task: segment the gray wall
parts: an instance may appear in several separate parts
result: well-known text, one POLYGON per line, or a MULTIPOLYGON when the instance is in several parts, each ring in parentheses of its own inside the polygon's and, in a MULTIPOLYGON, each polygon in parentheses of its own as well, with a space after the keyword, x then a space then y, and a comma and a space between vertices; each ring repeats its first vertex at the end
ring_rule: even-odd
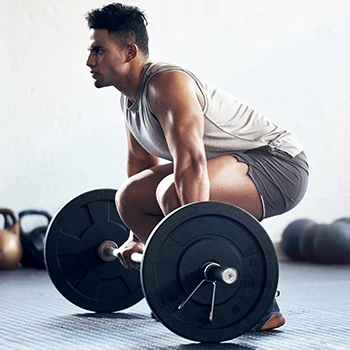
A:
MULTIPOLYGON (((267 219, 263 224, 275 241, 279 241, 282 230, 291 220, 301 217, 309 217, 322 223, 343 216, 350 216, 350 186, 347 174, 349 167, 349 98, 350 84, 349 63, 350 1, 305 0, 195 1, 134 0, 125 3, 141 6, 148 16, 152 59, 179 64, 191 69, 200 78, 224 89, 252 105, 277 123, 290 130, 304 147, 309 158, 311 170, 310 187, 302 203, 290 212, 275 218, 267 219)), ((74 1, 68 0, 0 0, 1 7, 0 16, 0 92, 0 206, 12 208, 17 211, 28 208, 44 208, 53 212, 69 199, 86 190, 102 187, 118 188, 125 178, 125 142, 123 117, 119 107, 119 93, 114 88, 96 89, 85 65, 89 37, 84 17, 84 12, 107 3, 95 0, 74 1)))

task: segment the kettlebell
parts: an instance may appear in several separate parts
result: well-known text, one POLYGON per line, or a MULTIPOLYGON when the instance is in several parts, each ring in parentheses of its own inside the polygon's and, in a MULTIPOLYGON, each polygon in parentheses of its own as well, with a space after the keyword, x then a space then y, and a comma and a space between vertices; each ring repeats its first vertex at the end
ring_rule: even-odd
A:
POLYGON ((22 247, 20 239, 20 228, 19 223, 13 211, 9 209, 5 208, 0 208, 0 214, 2 214, 4 218, 4 228, 0 230, 0 269, 13 269, 17 267, 22 257, 22 247))
POLYGON ((45 269, 46 267, 44 259, 44 244, 46 232, 47 228, 52 217, 49 213, 43 210, 24 210, 19 213, 20 236, 23 249, 23 254, 21 262, 22 266, 29 268, 45 269), (44 225, 37 227, 30 231, 26 232, 23 228, 23 218, 29 215, 37 215, 44 216, 48 221, 47 225, 44 225))

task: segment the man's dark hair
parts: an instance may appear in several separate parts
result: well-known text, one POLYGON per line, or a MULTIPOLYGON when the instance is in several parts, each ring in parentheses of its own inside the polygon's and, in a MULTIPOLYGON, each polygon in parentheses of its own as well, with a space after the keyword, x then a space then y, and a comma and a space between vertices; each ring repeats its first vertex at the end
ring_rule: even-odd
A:
POLYGON ((120 44, 124 47, 132 41, 135 42, 139 49, 147 55, 149 54, 148 43, 148 35, 146 27, 148 23, 144 13, 138 7, 125 5, 120 3, 113 3, 91 11, 84 15, 88 23, 88 27, 91 29, 105 29, 111 34, 116 34, 120 44))

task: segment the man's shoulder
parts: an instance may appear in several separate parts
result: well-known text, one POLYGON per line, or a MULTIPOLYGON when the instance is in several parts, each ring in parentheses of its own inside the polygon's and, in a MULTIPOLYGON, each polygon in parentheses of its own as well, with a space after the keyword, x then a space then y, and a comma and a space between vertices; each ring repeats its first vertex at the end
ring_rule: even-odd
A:
POLYGON ((150 74, 157 73, 169 70, 187 70, 182 67, 176 64, 164 62, 155 62, 151 61, 146 64, 146 73, 150 74))
POLYGON ((163 76, 165 80, 167 75, 168 78, 176 76, 180 73, 184 73, 196 81, 199 82, 199 80, 193 72, 179 65, 170 63, 162 62, 149 62, 148 65, 145 70, 144 79, 146 85, 148 85, 151 80, 153 80, 152 78, 156 76, 159 78, 163 76))

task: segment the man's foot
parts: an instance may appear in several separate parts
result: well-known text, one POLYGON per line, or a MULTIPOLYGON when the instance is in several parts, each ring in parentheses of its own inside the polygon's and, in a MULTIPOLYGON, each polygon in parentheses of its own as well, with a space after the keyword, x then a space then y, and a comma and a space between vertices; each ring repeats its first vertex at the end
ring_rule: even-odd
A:
POLYGON ((270 306, 263 317, 250 331, 253 332, 270 330, 283 326, 285 323, 285 319, 281 313, 275 298, 274 298, 270 306))

